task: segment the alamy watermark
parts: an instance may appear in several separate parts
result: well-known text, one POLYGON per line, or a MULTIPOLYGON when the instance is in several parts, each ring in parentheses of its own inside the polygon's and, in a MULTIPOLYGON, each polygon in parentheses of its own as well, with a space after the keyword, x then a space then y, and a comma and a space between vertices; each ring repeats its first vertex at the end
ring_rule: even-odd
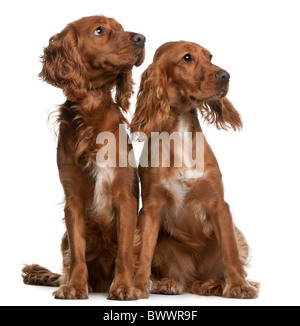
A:
POLYGON ((117 139, 114 133, 108 131, 99 133, 96 139, 96 143, 101 146, 97 153, 96 159, 98 166, 102 168, 109 167, 127 167, 128 165, 132 167, 137 167, 139 163, 140 167, 168 167, 185 168, 185 178, 193 178, 201 176, 204 172, 204 136, 202 132, 198 132, 194 133, 185 131, 177 131, 170 134, 166 132, 152 132, 149 140, 144 133, 140 132, 133 133, 128 136, 125 124, 119 124, 119 134, 117 139), (133 149, 129 149, 128 144, 137 139, 146 142, 137 165, 135 158, 133 149))

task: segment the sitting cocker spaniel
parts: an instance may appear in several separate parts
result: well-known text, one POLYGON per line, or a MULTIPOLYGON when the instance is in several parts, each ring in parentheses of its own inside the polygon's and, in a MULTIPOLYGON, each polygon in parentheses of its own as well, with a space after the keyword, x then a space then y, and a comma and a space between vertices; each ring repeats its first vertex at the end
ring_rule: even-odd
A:
MULTIPOLYGON (((119 129, 127 123, 122 113, 128 111, 130 98, 132 94, 132 67, 141 65, 144 59, 144 51, 145 37, 139 33, 125 32, 120 24, 113 19, 102 16, 91 16, 71 23, 61 32, 52 37, 42 56, 43 66, 40 77, 51 85, 61 88, 68 100, 60 106, 58 119, 59 127, 57 150, 57 160, 59 175, 65 194, 65 222, 67 230, 62 240, 63 274, 59 275, 37 265, 25 266, 23 270, 23 283, 54 286, 61 286, 54 294, 57 299, 87 299, 89 291, 109 292, 108 299, 129 300, 137 299, 139 291, 134 288, 134 271, 135 265, 134 252, 139 244, 136 236, 136 225, 138 206, 138 171, 129 164, 120 166, 118 159, 121 153, 116 152, 116 167, 104 167, 96 161, 98 151, 105 145, 97 141, 98 133, 110 131, 119 143, 119 129), (115 90, 115 98, 112 97, 112 90, 115 90)), ((127 141, 127 151, 131 152, 132 146, 127 141)))
POLYGON ((211 63, 212 55, 208 50, 194 43, 181 41, 166 43, 157 49, 152 63, 142 75, 135 113, 131 125, 132 132, 142 132, 148 139, 144 146, 139 172, 141 183, 143 205, 139 215, 139 226, 142 240, 139 267, 137 271, 135 285, 143 293, 143 297, 147 297, 152 283, 152 293, 177 294, 185 291, 206 296, 211 295, 238 298, 255 298, 258 294, 258 283, 247 281, 245 268, 247 264, 248 246, 242 232, 234 225, 228 204, 224 200, 222 177, 216 157, 202 133, 197 113, 200 112, 205 120, 213 124, 219 129, 240 129, 242 124, 239 114, 227 98, 230 77, 229 73, 211 63), (169 160, 163 158, 166 152, 170 154, 169 160), (159 146, 157 150, 153 150, 154 143, 159 146), (170 142, 166 141, 169 134, 170 142), (149 282, 150 276, 153 282, 149 282))

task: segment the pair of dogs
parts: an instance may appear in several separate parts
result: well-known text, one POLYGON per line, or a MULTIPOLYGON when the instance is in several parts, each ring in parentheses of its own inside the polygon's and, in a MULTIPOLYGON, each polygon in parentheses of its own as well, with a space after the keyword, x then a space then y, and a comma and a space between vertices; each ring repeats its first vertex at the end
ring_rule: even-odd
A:
MULTIPOLYGON (((122 114, 128 112, 132 93, 132 67, 141 65, 144 59, 145 37, 140 34, 124 31, 121 25, 113 19, 102 16, 85 17, 70 24, 61 32, 52 37, 42 56, 43 67, 39 77, 50 84, 62 89, 67 99, 59 110, 59 132, 57 150, 57 161, 60 179, 64 189, 65 199, 64 217, 67 230, 62 240, 63 268, 62 276, 38 265, 28 265, 23 268, 23 283, 60 287, 53 293, 56 299, 87 299, 89 291, 109 292, 108 299, 131 300, 148 297, 149 293, 176 294, 187 292, 202 295, 213 295, 237 298, 256 298, 260 287, 258 283, 247 281, 245 269, 248 256, 248 245, 243 235, 233 223, 229 207, 224 200, 222 178, 217 161, 205 138, 198 145, 196 135, 202 132, 197 115, 198 108, 206 122, 215 124, 218 129, 240 129, 242 124, 239 114, 226 97, 229 85, 229 73, 211 63, 212 56, 210 52, 197 44, 183 41, 166 43, 157 50, 152 63, 143 73, 137 99, 136 110, 130 125, 132 132, 143 132, 148 138, 144 147, 151 152, 152 133, 175 132, 183 139, 186 132, 191 136, 189 146, 194 157, 200 145, 203 164, 202 173, 182 160, 182 165, 173 164, 177 157, 177 149, 175 145, 169 148, 171 166, 163 167, 161 157, 157 166, 151 166, 151 157, 148 158, 148 166, 140 165, 138 169, 128 164, 105 168, 97 163, 97 154, 105 144, 97 141, 97 134, 107 131, 115 135, 117 163, 121 155, 118 144, 122 141, 119 136, 120 126, 128 123, 122 114), (139 189, 139 179, 141 183, 143 205, 138 213, 139 189)), ((164 153, 164 143, 160 141, 158 153, 164 153)), ((133 150, 131 143, 126 141, 127 153, 133 150)))

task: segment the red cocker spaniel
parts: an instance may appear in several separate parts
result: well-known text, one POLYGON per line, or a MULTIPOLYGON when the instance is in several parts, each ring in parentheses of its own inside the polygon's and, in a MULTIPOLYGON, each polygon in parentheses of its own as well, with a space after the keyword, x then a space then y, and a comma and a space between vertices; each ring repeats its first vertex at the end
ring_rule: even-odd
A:
POLYGON ((182 41, 163 44, 155 53, 153 62, 142 75, 135 114, 131 126, 133 132, 143 132, 149 138, 144 147, 142 157, 144 162, 138 167, 141 182, 143 206, 139 214, 139 226, 142 240, 139 265, 136 276, 135 285, 147 298, 150 286, 149 278, 152 272, 152 293, 178 294, 184 291, 202 295, 213 295, 238 298, 255 298, 258 294, 258 283, 247 281, 245 269, 248 255, 248 246, 242 233, 233 223, 229 207, 225 201, 221 174, 217 160, 202 133, 197 114, 197 108, 207 122, 215 124, 218 129, 240 129, 242 124, 239 114, 226 97, 229 86, 229 73, 211 63, 212 56, 210 52, 197 44, 182 41), (159 141, 158 153, 152 147, 157 137, 177 134, 177 138, 172 136, 173 145, 165 141, 159 141), (169 166, 164 165, 163 156, 167 151, 170 155, 169 166), (180 144, 188 138, 183 151, 180 144), (154 158, 158 158, 158 164, 153 167, 154 158), (143 153, 149 153, 147 162, 143 153))
MULTIPOLYGON (((88 291, 109 291, 108 299, 130 300, 138 298, 134 284, 134 251, 138 244, 138 239, 135 235, 138 206, 138 179, 137 170, 128 164, 118 164, 120 153, 116 153, 117 167, 103 167, 96 162, 97 152, 104 146, 97 141, 97 135, 103 131, 108 131, 114 134, 117 144, 119 140, 119 130, 126 122, 122 112, 127 112, 129 108, 129 100, 132 94, 132 68, 141 64, 144 59, 144 51, 145 37, 140 34, 124 31, 121 25, 113 19, 102 16, 85 17, 69 24, 63 31, 52 37, 42 56, 43 67, 39 77, 50 84, 62 89, 67 99, 59 110, 59 131, 57 149, 57 161, 60 179, 65 193, 65 222, 67 230, 62 240, 63 268, 63 275, 55 274, 38 265, 25 266, 23 270, 23 283, 40 285, 61 286, 54 293, 56 299, 88 299, 88 291), (112 98, 112 89, 115 89, 115 99, 112 98)), ((127 153, 132 150, 131 144, 127 144, 127 153)))

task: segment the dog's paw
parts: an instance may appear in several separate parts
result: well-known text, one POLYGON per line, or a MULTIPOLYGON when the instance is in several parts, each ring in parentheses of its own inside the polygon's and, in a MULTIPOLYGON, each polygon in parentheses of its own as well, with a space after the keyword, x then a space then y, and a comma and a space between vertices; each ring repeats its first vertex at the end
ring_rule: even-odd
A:
POLYGON ((77 287, 66 285, 62 285, 58 290, 53 292, 55 299, 88 299, 88 294, 87 287, 85 286, 77 287))
POLYGON ((177 280, 166 278, 162 278, 164 279, 153 281, 152 290, 151 288, 151 293, 161 294, 170 295, 175 295, 182 294, 184 290, 184 289, 183 285, 176 281, 177 280))
POLYGON ((235 285, 225 286, 225 288, 223 294, 226 297, 244 299, 253 299, 258 297, 259 291, 259 283, 253 282, 246 282, 245 284, 239 285, 235 285))
POLYGON ((225 281, 217 280, 210 279, 205 281, 198 280, 193 283, 191 287, 191 293, 192 293, 204 296, 222 296, 223 291, 225 283, 225 281))
POLYGON ((142 291, 134 287, 131 287, 123 285, 119 285, 119 286, 111 288, 107 299, 110 300, 125 300, 123 301, 132 300, 137 300, 143 298, 143 296, 142 291))

